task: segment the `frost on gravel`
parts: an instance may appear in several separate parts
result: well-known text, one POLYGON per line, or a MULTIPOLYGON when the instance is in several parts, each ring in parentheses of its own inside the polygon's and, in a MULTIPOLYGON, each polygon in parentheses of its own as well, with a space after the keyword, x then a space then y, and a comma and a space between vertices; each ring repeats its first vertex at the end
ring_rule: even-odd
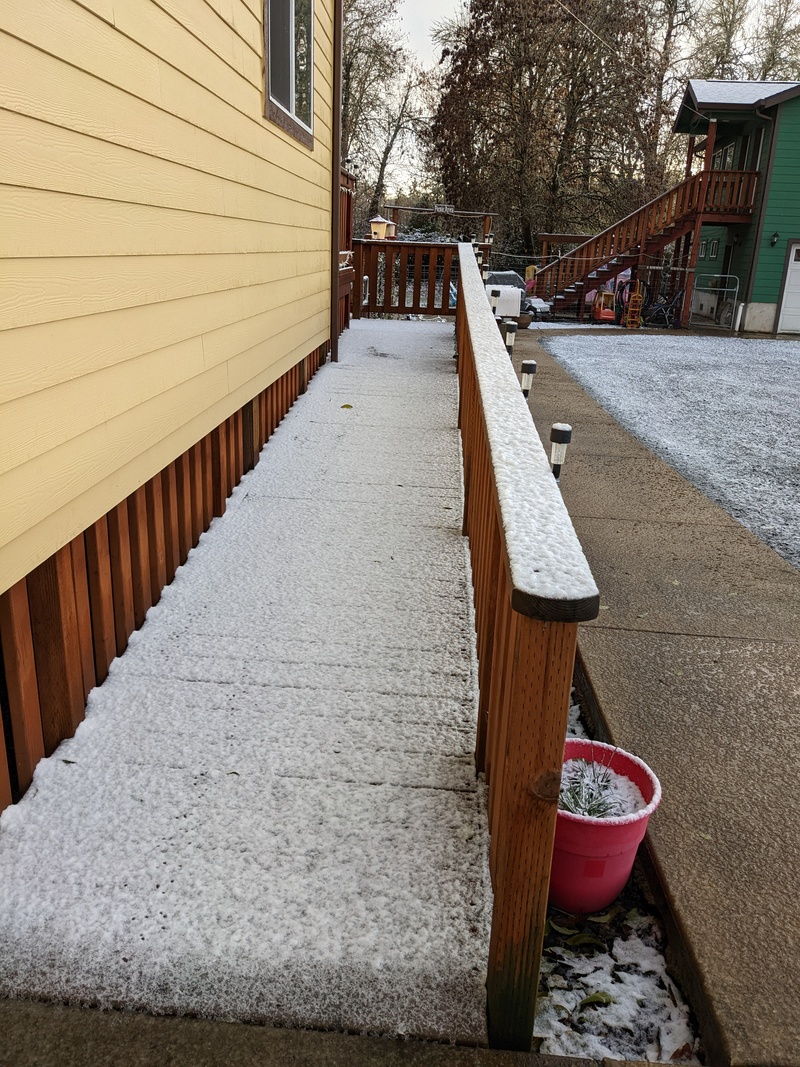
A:
POLYGON ((800 341, 676 335, 654 335, 638 332, 636 336, 620 335, 547 338, 543 343, 554 356, 613 417, 709 497, 796 567, 800 562, 800 341))
POLYGON ((0 821, 0 994, 303 1026, 485 1042, 485 980, 491 907, 484 789, 475 776, 476 678, 467 550, 461 532, 461 483, 451 325, 356 324, 342 342, 342 363, 325 366, 274 434, 255 469, 236 488, 223 517, 214 521, 101 686, 91 692, 86 720, 36 771, 33 787, 0 821))
POLYGON ((655 919, 632 908, 625 917, 625 935, 614 939, 610 951, 589 950, 549 945, 542 963, 541 984, 545 991, 538 999, 534 1034, 543 1038, 539 1050, 541 1054, 620 1060, 631 1059, 652 1062, 676 1062, 697 1064, 697 1040, 691 1026, 688 1007, 668 974, 660 946, 661 932, 655 919))

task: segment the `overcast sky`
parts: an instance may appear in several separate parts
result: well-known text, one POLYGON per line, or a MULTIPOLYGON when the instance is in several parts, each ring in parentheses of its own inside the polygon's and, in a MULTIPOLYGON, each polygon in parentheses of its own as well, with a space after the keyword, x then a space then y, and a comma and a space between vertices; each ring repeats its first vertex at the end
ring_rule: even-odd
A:
POLYGON ((402 20, 402 32, 408 35, 408 47, 417 54, 422 64, 428 66, 439 60, 439 56, 434 54, 429 35, 432 24, 453 14, 460 5, 460 0, 400 0, 398 7, 402 20))

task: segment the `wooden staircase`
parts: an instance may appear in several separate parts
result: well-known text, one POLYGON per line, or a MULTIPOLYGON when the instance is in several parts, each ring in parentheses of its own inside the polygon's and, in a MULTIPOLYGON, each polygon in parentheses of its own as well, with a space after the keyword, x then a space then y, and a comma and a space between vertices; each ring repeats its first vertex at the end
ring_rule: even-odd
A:
MULTIPOLYGON (((652 263, 669 244, 679 242, 706 222, 720 225, 745 222, 752 214, 758 172, 705 170, 691 176, 599 234, 544 267, 535 277, 535 295, 552 302, 555 313, 579 305, 583 294, 597 288, 629 268, 652 263)), ((685 257, 688 261, 689 244, 685 244, 685 257)), ((696 247, 692 253, 691 267, 696 256, 696 247)))

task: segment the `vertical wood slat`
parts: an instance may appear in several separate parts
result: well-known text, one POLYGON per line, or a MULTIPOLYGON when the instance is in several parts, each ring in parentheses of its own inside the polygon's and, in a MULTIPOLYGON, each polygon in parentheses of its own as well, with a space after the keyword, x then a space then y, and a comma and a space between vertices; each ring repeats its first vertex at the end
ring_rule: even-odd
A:
POLYGON ((162 476, 159 472, 145 484, 145 497, 147 517, 148 543, 148 553, 151 599, 151 604, 156 604, 167 581, 166 543, 164 518, 162 476))
POLYGON ((242 409, 243 445, 243 472, 247 472, 253 469, 255 465, 257 453, 255 446, 254 409, 252 403, 247 403, 242 409))
POLYGON ((110 548, 107 515, 103 516, 84 532, 86 555, 93 638, 95 672, 97 684, 101 684, 107 676, 109 666, 116 654, 113 586, 110 548))
POLYGON ((77 629, 81 660, 84 701, 96 683, 94 660, 93 638, 87 566, 84 536, 80 534, 70 542, 70 549, 77 629))
POLYGON ((241 408, 234 413, 234 425, 235 429, 234 434, 235 458, 235 484, 238 485, 243 475, 244 471, 243 442, 243 413, 241 408))
POLYGON ((218 517, 224 515, 228 493, 227 431, 227 422, 224 422, 212 432, 212 455, 213 505, 214 515, 218 517))
POLYGON ((399 255, 398 299, 398 308, 401 313, 406 309, 407 305, 406 293, 407 289, 407 279, 408 259, 409 253, 407 248, 401 248, 399 255))
POLYGON ((162 472, 161 479, 165 545, 166 582, 170 584, 181 562, 179 519, 176 465, 177 461, 173 461, 162 472))
POLYGON ((127 501, 125 499, 107 514, 111 563, 116 649, 116 654, 121 656, 127 646, 129 636, 135 628, 132 565, 127 501))
POLYGON ((13 801, 12 785, 11 780, 9 755, 7 751, 5 742, 4 731, 0 728, 0 813, 8 807, 13 801))
POLYGON ((436 246, 428 246, 428 253, 429 264, 428 275, 428 285, 426 307, 429 314, 435 311, 437 302, 436 299, 437 277, 438 253, 436 246))
POLYGON ((208 529, 214 516, 213 469, 212 447, 211 432, 203 438, 201 443, 203 494, 203 506, 202 519, 203 531, 208 529))
MULTIPOLYGON (((0 636, 7 689, 17 782, 20 792, 24 792, 30 784, 36 764, 45 755, 35 658, 28 597, 27 581, 24 577, 0 596, 0 636)), ((10 792, 5 799, 6 804, 11 802, 10 792)), ((0 798, 0 809, 4 806, 0 798)))
POLYGON ((141 486, 127 498, 128 516, 131 556, 131 564, 135 628, 138 629, 143 625, 147 611, 152 604, 152 597, 147 520, 147 507, 145 487, 141 486))
POLYGON ((413 246, 414 264, 414 278, 412 311, 418 311, 421 307, 422 264, 422 250, 420 245, 413 246))
POLYGON ((83 673, 77 623, 71 549, 68 543, 27 575, 31 627, 39 692, 44 750, 49 756, 64 738, 71 736, 83 718, 85 705, 83 673))
POLYGON ((192 547, 196 546, 203 531, 203 511, 204 507, 203 494, 202 451, 201 442, 196 442, 189 450, 191 515, 192 547))
POLYGON ((236 485, 235 433, 235 422, 232 415, 226 422, 227 454, 227 479, 228 495, 231 494, 236 485))
POLYGON ((192 478, 192 474, 189 449, 175 460, 179 542, 180 556, 180 563, 184 564, 193 545, 192 478))

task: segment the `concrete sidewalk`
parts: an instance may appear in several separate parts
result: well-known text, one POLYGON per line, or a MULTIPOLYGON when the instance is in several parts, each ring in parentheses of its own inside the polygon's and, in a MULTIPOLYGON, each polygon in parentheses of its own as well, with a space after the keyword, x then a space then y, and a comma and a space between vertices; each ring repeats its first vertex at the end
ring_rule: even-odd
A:
POLYGON ((681 945, 682 979, 699 1013, 706 1048, 714 1063, 759 1067, 797 1067, 800 1062, 800 913, 797 905, 800 880, 800 757, 797 734, 800 723, 800 574, 626 432, 547 354, 532 334, 519 333, 514 360, 533 357, 539 362, 531 406, 543 442, 555 420, 573 425, 573 442, 561 477, 562 491, 601 592, 600 617, 582 628, 578 647, 591 711, 596 715, 600 732, 645 759, 661 778, 665 799, 651 823, 650 855, 664 887, 681 945))

